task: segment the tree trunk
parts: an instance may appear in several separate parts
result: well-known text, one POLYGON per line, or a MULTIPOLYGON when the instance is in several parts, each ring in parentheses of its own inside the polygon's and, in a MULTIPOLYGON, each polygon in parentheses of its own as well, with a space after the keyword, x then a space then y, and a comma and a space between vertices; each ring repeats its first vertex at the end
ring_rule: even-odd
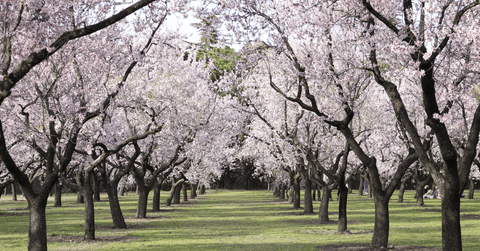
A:
POLYGON ((94 183, 94 201, 98 201, 102 200, 100 198, 100 185, 101 183, 99 178, 94 174, 92 174, 93 179, 94 183))
POLYGON ((445 187, 444 191, 442 195, 442 250, 462 250, 461 232, 460 219, 460 194, 458 176, 456 180, 452 177, 448 176, 445 180, 445 187))
POLYGON ((139 195, 138 200, 137 210, 136 217, 137 218, 141 219, 146 218, 147 210, 148 193, 149 193, 148 189, 146 188, 144 184, 137 184, 137 191, 139 195))
POLYGON ((45 199, 41 199, 39 196, 34 199, 30 201, 29 205, 30 209, 29 232, 28 237, 28 251, 47 251, 47 239, 46 216, 45 211, 47 200, 45 199))
POLYGON ((362 175, 360 175, 359 188, 358 193, 359 191, 358 195, 363 196, 364 194, 364 179, 362 175))
POLYGON ((281 182, 280 189, 280 199, 284 199, 283 200, 285 199, 285 195, 286 185, 282 183, 281 182))
POLYGON ((329 222, 328 207, 330 199, 329 196, 329 190, 328 186, 323 186, 325 187, 322 187, 323 196, 321 202, 319 210, 319 219, 321 224, 324 224, 329 222))
POLYGON ((83 204, 84 202, 84 198, 81 192, 77 192, 77 204, 83 204))
POLYGON ((62 192, 63 186, 60 181, 57 181, 55 188, 55 192, 54 207, 60 207, 62 206, 62 202, 61 200, 62 196, 62 192))
MULTIPOLYGON (((176 182, 174 181, 176 180, 172 179, 172 186, 169 195, 167 199, 166 206, 171 206, 173 198, 174 199, 177 188, 177 187, 181 187, 178 185, 185 181, 182 179, 176 182)), ((204 187, 203 184, 202 186, 204 187)), ((201 189, 202 191, 202 188, 201 189)))
POLYGON ((93 196, 94 192, 92 186, 91 176, 94 174, 90 173, 86 173, 85 176, 84 186, 84 190, 85 196, 84 195, 85 203, 85 232, 84 239, 89 240, 95 240, 95 231, 94 210, 94 203, 93 196))
POLYGON ((423 195, 425 194, 424 190, 424 186, 423 183, 416 182, 416 192, 417 202, 417 206, 424 206, 424 200, 423 195))
POLYGON ((316 190, 317 192, 316 184, 312 183, 312 201, 315 201, 316 199, 316 190))
POLYGON ((375 218, 374 231, 372 239, 372 247, 378 249, 382 248, 386 249, 388 245, 389 229, 389 206, 388 208, 389 199, 385 198, 379 195, 375 195, 374 199, 375 203, 375 218))
POLYGON ((304 178, 305 186, 304 193, 305 191, 304 198, 304 212, 308 214, 313 213, 312 191, 311 186, 312 188, 312 183, 311 181, 307 176, 305 180, 304 178))
POLYGON ((474 197, 474 181, 475 180, 471 179, 469 181, 469 186, 468 199, 473 199, 474 197))
POLYGON ((190 184, 191 188, 191 199, 195 199, 197 196, 197 183, 192 183, 190 184))
POLYGON ((183 195, 183 200, 184 202, 188 201, 187 190, 187 185, 184 181, 182 185, 183 195))
POLYGON ((160 210, 160 199, 161 185, 157 180, 154 185, 154 191, 153 200, 152 211, 155 212, 159 212, 160 210))
POLYGON ((200 187, 199 192, 200 195, 204 195, 206 192, 205 184, 204 186, 203 183, 200 187))
POLYGON ((120 182, 118 194, 121 196, 124 196, 125 194, 125 187, 124 182, 120 182))
POLYGON ((106 186, 109 202, 111 215, 112 217, 114 227, 117 228, 125 229, 127 228, 122 211, 119 204, 117 188, 118 186, 118 182, 113 181, 111 184, 107 184, 106 186))
POLYGON ((294 202, 294 192, 293 181, 291 186, 290 184, 290 186, 288 192, 288 203, 293 204, 294 202))
POLYGON ((17 201, 17 194, 16 183, 14 183, 16 182, 12 183, 11 188, 12 186, 12 199, 13 201, 17 201))
POLYGON ((180 204, 180 197, 183 183, 183 181, 181 186, 181 184, 177 184, 175 188, 174 195, 173 204, 180 204))
POLYGON ((405 181, 401 181, 400 188, 399 187, 398 202, 401 203, 403 202, 403 200, 405 190, 405 186, 406 180, 405 181))
POLYGON ((348 188, 344 185, 346 184, 341 182, 339 185, 339 209, 338 228, 338 232, 342 233, 346 231, 347 229, 347 206, 348 188))
POLYGON ((280 190, 279 186, 275 186, 273 190, 273 195, 276 197, 280 197, 280 190))
POLYGON ((294 209, 299 209, 300 207, 301 198, 300 193, 300 181, 297 179, 295 179, 294 186, 293 185, 294 189, 294 209))

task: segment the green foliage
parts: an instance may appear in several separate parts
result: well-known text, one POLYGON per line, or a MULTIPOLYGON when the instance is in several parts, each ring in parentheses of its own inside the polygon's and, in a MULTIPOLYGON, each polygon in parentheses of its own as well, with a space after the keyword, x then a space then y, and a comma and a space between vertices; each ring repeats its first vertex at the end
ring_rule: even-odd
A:
MULTIPOLYGON (((95 203, 96 236, 98 240, 93 242, 80 241, 84 231, 84 204, 76 204, 76 196, 70 193, 63 197, 63 207, 53 208, 53 198, 50 198, 47 207, 47 233, 49 237, 49 250, 215 250, 320 250, 318 246, 357 243, 370 243, 374 224, 374 205, 372 199, 354 194, 349 194, 347 213, 349 222, 348 229, 352 234, 342 235, 336 233, 337 226, 334 221, 330 224, 318 225, 318 213, 307 215, 303 214, 303 210, 293 210, 291 205, 284 201, 279 201, 267 191, 207 191, 206 195, 168 208, 164 206, 168 192, 162 192, 161 212, 148 212, 147 219, 135 219, 135 213, 138 197, 133 193, 128 196, 120 197, 121 206, 129 229, 113 229, 106 194, 101 195, 102 201, 95 203), (74 240, 69 242, 58 242, 61 238, 74 240)), ((395 202, 395 193, 390 204, 390 245, 412 245, 432 247, 441 247, 441 199, 425 200, 426 207, 416 207, 413 191, 406 191, 403 204, 395 202)), ((27 202, 19 196, 19 201, 11 201, 11 196, 3 196, 0 201, 0 246, 6 250, 25 250, 27 246, 28 220, 27 202)), ((480 228, 478 216, 480 212, 480 197, 472 200, 462 199, 462 215, 471 216, 462 219, 463 244, 464 250, 479 250, 478 235, 480 228)), ((334 214, 338 208, 338 201, 331 201, 329 211, 334 214)), ((314 208, 319 208, 319 201, 314 201, 314 208)), ((329 220, 336 221, 336 215, 331 215, 329 220)))

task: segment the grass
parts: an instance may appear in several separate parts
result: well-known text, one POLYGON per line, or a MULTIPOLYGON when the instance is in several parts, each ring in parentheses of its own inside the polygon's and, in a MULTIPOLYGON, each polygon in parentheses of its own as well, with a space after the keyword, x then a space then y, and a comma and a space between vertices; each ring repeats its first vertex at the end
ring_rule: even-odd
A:
MULTIPOLYGON (((76 204, 75 194, 68 194, 63 197, 63 207, 53 208, 53 197, 47 206, 47 230, 49 241, 48 250, 193 250, 319 250, 318 246, 357 243, 370 243, 372 236, 374 217, 374 209, 373 200, 354 194, 349 194, 347 214, 349 223, 348 228, 351 234, 336 234, 336 223, 321 225, 317 224, 318 214, 304 215, 302 210, 293 210, 291 204, 278 200, 266 191, 233 191, 221 190, 208 192, 204 196, 170 207, 161 206, 161 212, 147 212, 147 219, 136 219, 135 215, 137 200, 137 196, 132 194, 119 198, 129 229, 113 229, 106 195, 102 193, 102 201, 95 203, 96 235, 98 240, 93 242, 83 241, 84 225, 84 206, 76 204)), ((425 200, 425 207, 417 207, 413 198, 413 192, 406 192, 403 203, 396 203, 397 196, 395 193, 390 204, 390 226, 389 245, 411 245, 429 247, 441 247, 441 225, 440 200, 425 200)), ((21 196, 17 202, 5 196, 0 199, 0 246, 2 250, 27 250, 28 214, 26 201, 21 196)), ((462 199, 462 215, 466 215, 461 221, 464 250, 480 250, 478 239, 480 231, 480 198, 471 200, 462 199)), ((331 201, 329 211, 335 214, 338 207, 337 201, 331 201)), ((338 216, 330 214, 330 220, 335 221, 338 216)), ((314 208, 318 212, 319 202, 314 202, 314 208)), ((164 193, 162 199, 168 196, 164 193)))

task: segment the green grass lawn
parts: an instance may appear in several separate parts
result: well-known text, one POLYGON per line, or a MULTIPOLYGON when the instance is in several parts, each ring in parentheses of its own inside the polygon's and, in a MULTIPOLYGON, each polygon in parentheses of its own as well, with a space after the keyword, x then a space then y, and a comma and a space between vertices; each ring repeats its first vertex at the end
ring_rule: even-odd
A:
MULTIPOLYGON (((357 243, 370 243, 372 235, 374 219, 374 205, 372 199, 354 194, 349 194, 347 215, 350 234, 336 234, 336 223, 321 225, 317 223, 318 214, 304 215, 303 209, 293 210, 291 204, 278 200, 267 191, 235 191, 221 190, 209 191, 196 199, 169 207, 161 206, 161 212, 147 212, 147 219, 136 219, 135 215, 137 200, 137 196, 132 194, 119 198, 129 229, 113 229, 106 194, 102 194, 102 201, 95 203, 96 235, 97 241, 91 242, 83 241, 84 225, 84 206, 76 204, 75 194, 68 194, 63 197, 63 207, 53 208, 53 197, 47 207, 48 246, 50 250, 207 250, 320 250, 318 246, 357 243)), ((441 247, 441 224, 440 199, 425 200, 425 207, 417 207, 413 198, 414 192, 407 192, 402 203, 397 203, 397 194, 393 196, 390 205, 390 230, 389 245, 411 245, 429 247, 441 247)), ((19 197, 19 201, 11 201, 10 197, 3 196, 0 201, 0 246, 2 250, 27 250, 28 212, 24 198, 19 197)), ((464 250, 480 250, 478 239, 480 231, 480 199, 462 199, 462 233, 464 250)), ((330 220, 337 221, 338 202, 333 200, 330 204, 330 220)), ((319 202, 315 202, 314 207, 318 212, 319 202)), ((167 196, 166 191, 162 196, 162 202, 167 196)))

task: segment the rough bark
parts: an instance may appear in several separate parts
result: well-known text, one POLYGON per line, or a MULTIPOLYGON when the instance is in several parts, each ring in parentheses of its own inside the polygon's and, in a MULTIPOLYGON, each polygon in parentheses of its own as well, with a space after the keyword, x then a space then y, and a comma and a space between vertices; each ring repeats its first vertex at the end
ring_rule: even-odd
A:
POLYGON ((375 195, 375 216, 374 231, 372 239, 372 247, 386 249, 388 244, 389 230, 389 206, 388 208, 389 199, 384 198, 378 195, 375 195))
POLYGON ((46 204, 47 199, 43 199, 39 196, 34 199, 29 201, 30 211, 29 229, 28 240, 28 250, 33 251, 47 251, 47 239, 46 216, 45 212, 46 204))
POLYGON ((328 186, 323 186, 322 189, 323 196, 321 200, 319 211, 319 220, 321 224, 324 224, 329 222, 328 207, 330 199, 329 196, 330 193, 329 192, 330 190, 328 186))

